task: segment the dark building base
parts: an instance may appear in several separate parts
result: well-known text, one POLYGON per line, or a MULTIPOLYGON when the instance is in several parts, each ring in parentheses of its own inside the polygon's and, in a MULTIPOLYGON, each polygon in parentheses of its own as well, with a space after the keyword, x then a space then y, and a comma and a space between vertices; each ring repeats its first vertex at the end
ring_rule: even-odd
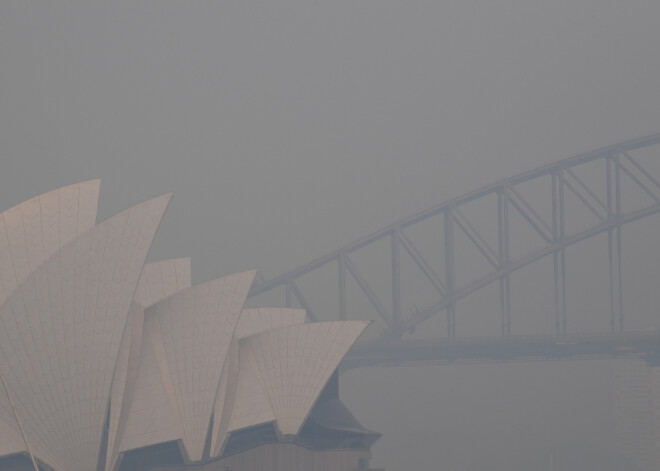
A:
POLYGON ((307 471, 366 471, 365 466, 371 456, 369 450, 311 450, 292 443, 278 443, 274 444, 266 444, 207 464, 154 467, 151 471, 307 471))

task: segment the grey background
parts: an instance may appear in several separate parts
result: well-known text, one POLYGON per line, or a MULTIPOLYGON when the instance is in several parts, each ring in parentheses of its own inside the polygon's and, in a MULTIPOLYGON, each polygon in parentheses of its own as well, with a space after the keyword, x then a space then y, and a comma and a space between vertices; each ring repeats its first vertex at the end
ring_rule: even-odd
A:
MULTIPOLYGON (((487 183, 581 152, 660 130, 657 86, 660 69, 660 4, 656 1, 496 1, 398 2, 385 0, 374 2, 0 2, 0 199, 2 210, 47 190, 91 178, 103 178, 99 217, 104 218, 139 201, 170 191, 176 192, 150 254, 150 260, 191 255, 195 282, 255 267, 268 279, 407 215, 487 183)), ((606 456, 614 440, 609 362, 454 367, 354 370, 342 378, 342 397, 366 426, 385 433, 374 449, 373 465, 386 466, 387 471, 453 469, 529 469, 529 462, 577 447, 596 457, 606 456)), ((637 239, 651 243, 657 225, 638 229, 637 239)), ((627 244, 630 273, 643 257, 627 244)))

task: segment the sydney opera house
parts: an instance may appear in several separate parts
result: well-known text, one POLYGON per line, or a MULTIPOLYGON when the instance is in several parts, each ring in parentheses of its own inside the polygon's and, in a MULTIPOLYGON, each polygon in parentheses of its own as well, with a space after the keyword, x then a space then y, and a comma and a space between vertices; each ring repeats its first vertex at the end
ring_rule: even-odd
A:
POLYGON ((351 321, 307 323, 302 309, 243 308, 256 272, 248 271, 192 286, 190 259, 175 259, 145 264, 149 248, 171 196, 160 196, 126 210, 98 224, 96 218, 100 181, 94 180, 48 192, 0 213, 0 470, 113 471, 174 470, 291 471, 350 471, 367 467, 371 446, 380 435, 364 428, 338 399, 338 366, 342 358, 366 327, 366 322, 351 321))

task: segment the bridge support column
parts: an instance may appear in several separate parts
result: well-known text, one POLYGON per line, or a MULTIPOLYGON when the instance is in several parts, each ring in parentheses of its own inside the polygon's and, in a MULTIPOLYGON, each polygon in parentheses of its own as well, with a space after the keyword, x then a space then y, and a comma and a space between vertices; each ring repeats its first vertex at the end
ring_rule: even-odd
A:
MULTIPOLYGON (((509 187, 505 185, 502 190, 498 193, 498 238, 500 266, 503 266, 509 263, 510 257, 509 228, 509 215, 508 211, 509 201, 509 187)), ((510 294, 510 275, 504 277, 500 278, 500 296, 501 318, 501 330, 502 336, 511 336, 511 317, 510 294)))
POLYGON ((562 331, 565 335, 567 332, 567 326, 566 321, 567 317, 566 312, 566 307, 565 290, 566 286, 565 277, 565 254, 563 250, 562 251, 553 253, 554 273, 554 287, 555 309, 555 326, 556 334, 559 335, 562 331))
MULTIPOLYGON (((455 287, 454 245, 454 207, 450 205, 444 213, 444 218, 443 222, 444 230, 445 268, 445 279, 447 294, 451 294, 455 287)), ((455 336, 455 303, 453 302, 447 306, 447 327, 448 337, 453 339, 455 336)))
MULTIPOLYGON (((609 267, 610 287, 610 307, 611 315, 610 322, 612 331, 615 331, 618 320, 618 326, 619 332, 623 332, 623 324, 624 320, 623 313, 622 272, 622 234, 621 225, 617 225, 616 228, 609 229, 608 234, 609 267), (614 250, 614 242, 616 242, 616 253, 614 250)), ((622 209, 621 206, 621 193, 620 172, 619 155, 612 155, 606 158, 607 170, 607 205, 609 217, 620 217, 622 209)))
MULTIPOLYGON (((566 293, 566 286, 565 248, 563 246, 560 250, 553 252, 554 278, 555 318, 555 326, 556 334, 560 336, 560 333, 567 334, 567 313, 565 291, 566 293)), ((564 196, 564 175, 560 168, 558 171, 552 174, 552 212, 553 216, 552 225, 552 229, 554 241, 562 240, 565 235, 564 196)))
POLYGON ((622 253, 621 230, 619 226, 616 231, 612 229, 608 231, 609 267, 610 293, 610 323, 612 332, 618 331, 623 333, 623 305, 622 282, 622 253), (616 253, 614 250, 614 242, 616 242, 616 253))

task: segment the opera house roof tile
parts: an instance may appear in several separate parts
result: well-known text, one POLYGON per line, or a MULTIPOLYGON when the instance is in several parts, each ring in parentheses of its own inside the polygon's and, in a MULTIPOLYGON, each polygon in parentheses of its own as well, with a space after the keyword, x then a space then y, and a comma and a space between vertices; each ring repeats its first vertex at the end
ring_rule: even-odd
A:
MULTIPOLYGON (((111 407, 106 458, 107 469, 112 469, 120 444, 117 438, 123 434, 133 406, 138 410, 144 407, 153 407, 155 403, 140 389, 142 395, 136 398, 137 403, 133 401, 138 379, 149 379, 152 369, 142 367, 143 374, 139 377, 141 364, 151 361, 152 355, 145 360, 141 359, 141 355, 150 351, 151 344, 145 346, 143 351, 144 309, 191 285, 191 264, 189 258, 180 258, 145 264, 136 290, 126 326, 122 339, 112 387, 111 402, 116 407, 111 407), (124 408, 117 404, 127 404, 124 408)), ((148 425, 148 420, 143 423, 133 420, 133 428, 126 433, 141 435, 145 433, 142 428, 148 425), (137 426, 139 430, 133 430, 137 426)), ((123 441, 131 444, 130 440, 123 441)))
MULTIPOLYGON (((304 323, 307 311, 300 309, 276 308, 254 308, 252 309, 243 309, 234 333, 234 337, 223 373, 219 385, 214 414, 214 425, 212 435, 211 455, 218 456, 221 452, 231 427, 233 414, 236 409, 237 400, 241 411, 252 411, 252 420, 248 417, 243 417, 243 425, 237 428, 243 428, 270 421, 275 419, 268 405, 268 397, 260 394, 264 390, 257 381, 253 386, 239 388, 239 377, 241 369, 239 342, 242 338, 274 328, 304 323), (266 414, 253 414, 259 410, 266 411, 266 414), (273 418, 264 420, 265 416, 273 418)), ((243 385, 247 374, 248 378, 254 377, 251 367, 247 367, 245 361, 243 361, 243 379, 243 385)))
POLYGON ((190 460, 196 461, 201 459, 216 394, 226 356, 244 303, 257 271, 246 272, 221 278, 183 290, 149 308, 145 315, 156 317, 160 328, 156 330, 162 337, 166 362, 160 369, 167 368, 172 381, 173 397, 181 417, 183 441, 190 460))
POLYGON ((139 367, 133 399, 128 406, 128 414, 126 426, 120 442, 119 452, 169 441, 181 439, 180 428, 177 424, 177 417, 166 388, 155 351, 154 340, 154 335, 158 327, 155 319, 146 319, 144 327, 144 336, 139 367))
MULTIPOLYGON (((96 465, 114 367, 132 296, 153 237, 171 195, 166 195, 128 209, 85 231, 54 254, 32 272, 11 294, 0 307, 0 342, 3 354, 0 360, 0 368, 11 392, 26 435, 51 457, 54 467, 73 471, 93 469, 96 465)), ((0 412, 0 417, 8 422, 12 421, 12 412, 5 407, 0 412)))
POLYGON ((163 195, 133 207, 95 225, 100 183, 97 179, 45 193, 0 214, 0 372, 8 387, 0 392, 0 457, 28 452, 57 471, 117 470, 125 452, 176 441, 186 462, 195 462, 219 456, 232 433, 273 422, 281 435, 297 435, 338 363, 368 323, 355 321, 305 323, 304 309, 242 308, 256 273, 255 269, 192 286, 190 260, 183 258, 145 264, 146 257, 171 195, 163 195))
POLYGON ((95 224, 100 184, 100 179, 72 185, 48 192, 22 203, 0 214, 0 266, 1 284, 0 303, 4 301, 29 275, 38 266, 62 247, 95 224))
POLYGON ((263 386, 276 417, 278 428, 283 435, 293 435, 297 434, 318 396, 343 356, 369 323, 360 321, 337 321, 294 325, 270 330, 248 337, 241 343, 242 351, 257 367, 263 386))

